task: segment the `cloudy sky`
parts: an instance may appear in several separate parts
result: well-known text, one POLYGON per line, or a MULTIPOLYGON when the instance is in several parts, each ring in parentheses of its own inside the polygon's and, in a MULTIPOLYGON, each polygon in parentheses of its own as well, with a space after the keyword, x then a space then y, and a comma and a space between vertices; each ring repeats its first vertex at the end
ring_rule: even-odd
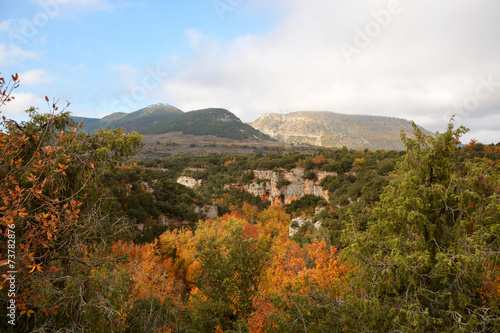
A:
POLYGON ((1 109, 2 114, 18 120, 25 119, 24 109, 32 105, 46 111, 45 96, 71 102, 70 110, 76 115, 100 117, 113 112, 131 112, 151 104, 168 103, 187 111, 209 107, 224 107, 246 122, 254 121, 263 113, 284 113, 302 110, 323 110, 343 113, 380 115, 409 119, 434 132, 444 130, 452 114, 456 114, 457 122, 472 129, 462 140, 475 138, 484 143, 500 142, 500 1, 496 0, 165 0, 0 0, 0 71, 4 77, 19 72, 22 84, 15 94, 16 100, 1 109))

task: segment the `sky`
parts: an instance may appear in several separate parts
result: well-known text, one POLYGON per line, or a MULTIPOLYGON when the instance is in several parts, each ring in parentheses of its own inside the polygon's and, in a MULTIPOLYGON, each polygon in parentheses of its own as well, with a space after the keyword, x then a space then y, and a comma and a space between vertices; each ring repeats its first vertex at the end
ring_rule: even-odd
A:
POLYGON ((484 143, 500 143, 500 1, 494 0, 156 0, 0 0, 0 73, 6 78, 17 72, 22 82, 14 94, 15 100, 0 109, 2 115, 17 120, 26 120, 25 109, 35 105, 42 112, 49 111, 45 96, 63 106, 70 101, 69 109, 74 115, 99 118, 114 112, 132 112, 152 104, 167 103, 186 111, 212 107, 227 108, 245 122, 255 121, 261 114, 317 110, 343 113, 387 116, 412 120, 432 132, 444 132, 451 117, 455 114, 455 126, 464 125, 471 130, 461 140, 466 143, 473 138, 484 143))

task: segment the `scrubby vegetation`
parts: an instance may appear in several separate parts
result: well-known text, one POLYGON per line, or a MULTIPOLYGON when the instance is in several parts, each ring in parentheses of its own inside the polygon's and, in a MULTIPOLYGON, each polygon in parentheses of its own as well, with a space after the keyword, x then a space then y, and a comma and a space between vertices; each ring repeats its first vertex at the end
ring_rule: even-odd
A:
MULTIPOLYGON (((413 137, 402 136, 407 152, 338 149, 309 154, 297 152, 239 155, 180 156, 164 159, 130 160, 141 147, 141 135, 116 129, 85 134, 56 103, 49 103, 49 115, 29 109, 29 120, 21 123, 3 119, 0 132, 0 261, 4 267, 0 303, 0 332, 387 332, 495 332, 500 330, 500 145, 483 145, 473 141, 463 147, 458 140, 467 129, 449 124, 447 131, 430 137, 414 127, 413 137), (303 168, 305 178, 318 182, 329 191, 329 201, 309 194, 283 207, 271 205, 268 199, 248 194, 242 186, 265 181, 256 177, 256 170, 288 170, 303 168), (292 217, 308 218, 320 224, 304 223, 293 237, 288 236, 292 217), (189 188, 176 182, 181 175, 201 180, 200 186, 189 188), (218 216, 207 217, 209 208, 217 207, 218 216), (321 172, 332 173, 319 180, 321 172)), ((0 107, 9 101, 19 78, 13 76, 9 84, 0 78, 0 107)))

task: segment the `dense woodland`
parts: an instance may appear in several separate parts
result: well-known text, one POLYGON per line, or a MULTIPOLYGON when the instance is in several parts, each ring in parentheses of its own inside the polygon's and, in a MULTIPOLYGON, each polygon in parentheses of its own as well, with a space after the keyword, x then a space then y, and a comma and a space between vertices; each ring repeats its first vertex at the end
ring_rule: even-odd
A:
MULTIPOLYGON (((29 120, 18 123, 4 118, 0 126, 0 259, 3 266, 0 305, 0 332, 441 332, 500 332, 500 145, 484 145, 474 141, 462 146, 459 138, 468 130, 450 123, 444 134, 426 135, 415 125, 413 134, 401 134, 407 151, 327 150, 312 154, 290 151, 245 155, 224 154, 141 160, 132 158, 141 148, 141 135, 117 129, 84 133, 65 109, 46 99, 50 113, 42 114, 35 109, 28 110, 29 120), (306 178, 316 179, 318 170, 337 173, 321 180, 322 187, 329 190, 329 200, 308 195, 280 208, 228 184, 259 182, 252 171, 298 168, 304 168, 306 178), (289 237, 289 225, 293 217, 307 217, 321 222, 320 228, 305 223, 293 237, 289 237), (202 180, 201 185, 193 190, 175 182, 182 175, 202 180), (209 220, 201 207, 216 205, 220 216, 209 220), (8 322, 12 298, 16 304, 15 327, 8 322), (8 296, 14 284, 15 297, 8 296)), ((7 81, 0 77, 0 108, 11 100, 18 81, 17 75, 7 81)))

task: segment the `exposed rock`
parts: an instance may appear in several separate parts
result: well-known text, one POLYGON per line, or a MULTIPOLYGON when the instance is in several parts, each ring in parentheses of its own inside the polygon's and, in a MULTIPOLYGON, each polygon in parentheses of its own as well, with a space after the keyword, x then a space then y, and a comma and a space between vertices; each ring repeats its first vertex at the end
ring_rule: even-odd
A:
POLYGON ((195 172, 199 171, 203 171, 206 169, 204 168, 197 168, 193 167, 189 167, 185 169, 188 171, 192 171, 195 172))
POLYGON ((178 183, 185 186, 190 188, 194 188, 201 185, 202 180, 197 180, 191 177, 186 176, 182 176, 177 179, 177 183, 178 183))
MULTIPOLYGON (((142 190, 143 192, 152 194, 154 190, 151 185, 147 182, 146 181, 142 181, 141 184, 142 190)), ((157 180, 153 180, 153 184, 156 184, 157 180)))
POLYGON ((211 219, 212 220, 217 218, 218 216, 218 209, 216 205, 206 205, 208 206, 200 207, 195 207, 195 212, 197 213, 201 212, 205 215, 207 219, 211 219))
POLYGON ((317 229, 321 226, 321 222, 317 220, 314 224, 311 219, 297 218, 293 218, 295 219, 292 219, 290 224, 289 227, 289 237, 291 237, 295 235, 300 229, 304 224, 309 223, 313 224, 316 229, 317 229))
POLYGON ((321 171, 317 170, 319 171, 315 171, 315 172, 317 176, 318 182, 321 182, 325 177, 330 176, 337 176, 337 172, 333 172, 321 171))
POLYGON ((218 216, 218 209, 216 205, 210 205, 212 206, 208 206, 208 210, 206 210, 206 215, 207 219, 216 219, 218 216))
MULTIPOLYGON (((252 194, 260 197, 264 200, 269 200, 272 205, 286 205, 308 194, 318 196, 328 201, 329 197, 328 191, 323 189, 320 185, 320 180, 329 175, 337 175, 333 172, 317 172, 317 174, 321 173, 321 179, 319 176, 317 181, 302 178, 304 174, 304 169, 300 168, 295 168, 287 172, 286 170, 277 171, 265 170, 253 170, 256 180, 248 185, 242 185, 243 189, 252 194), (287 184, 280 187, 277 186, 281 180, 286 180, 287 184)), ((235 187, 237 184, 233 184, 235 187)))
POLYGON ((315 210, 315 215, 316 215, 325 210, 326 210, 326 207, 316 207, 315 210))
MULTIPOLYGON (((388 149, 405 150, 400 138, 401 129, 407 133, 412 133, 412 124, 407 120, 389 117, 358 115, 352 115, 323 111, 304 111, 285 114, 264 114, 250 125, 281 142, 293 144, 309 144, 321 146, 341 147, 345 146, 349 148, 360 149, 368 148, 373 150, 382 149, 388 149)), ((427 135, 432 133, 423 130, 427 135)))
POLYGON ((180 220, 164 215, 160 215, 158 219, 158 224, 162 226, 168 227, 169 226, 176 226, 185 225, 189 224, 189 221, 184 221, 180 220))

